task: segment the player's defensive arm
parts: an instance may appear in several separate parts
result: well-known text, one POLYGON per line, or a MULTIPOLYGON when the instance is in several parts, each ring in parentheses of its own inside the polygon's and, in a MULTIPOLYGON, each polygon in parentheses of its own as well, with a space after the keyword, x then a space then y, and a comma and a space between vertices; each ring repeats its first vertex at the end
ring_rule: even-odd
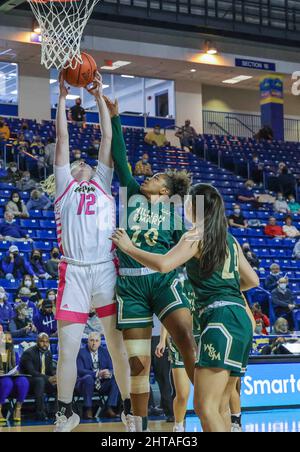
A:
POLYGON ((60 74, 59 82, 60 86, 60 92, 57 111, 56 127, 57 139, 56 143, 55 160, 55 166, 65 166, 70 163, 68 126, 66 114, 66 98, 68 94, 68 89, 66 88, 62 74, 60 74))
POLYGON ((240 245, 238 245, 239 251, 239 269, 240 277, 241 291, 247 291, 260 285, 260 281, 258 276, 254 270, 252 268, 246 259, 240 245))

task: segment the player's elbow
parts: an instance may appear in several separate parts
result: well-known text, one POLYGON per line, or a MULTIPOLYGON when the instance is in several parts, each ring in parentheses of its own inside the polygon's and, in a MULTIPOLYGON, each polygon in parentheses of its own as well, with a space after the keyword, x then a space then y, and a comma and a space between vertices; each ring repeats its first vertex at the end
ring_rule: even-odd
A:
POLYGON ((156 266, 157 267, 157 271, 164 274, 170 273, 173 269, 170 266, 168 262, 164 262, 161 258, 161 262, 158 262, 156 266))

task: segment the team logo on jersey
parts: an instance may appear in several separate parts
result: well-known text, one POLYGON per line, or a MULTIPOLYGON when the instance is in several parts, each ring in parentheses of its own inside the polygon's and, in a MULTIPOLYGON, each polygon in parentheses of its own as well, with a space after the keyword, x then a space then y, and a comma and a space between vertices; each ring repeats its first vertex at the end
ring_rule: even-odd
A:
POLYGON ((97 189, 93 186, 85 185, 81 185, 83 186, 77 187, 75 188, 74 192, 77 193, 89 193, 97 191, 95 190, 97 189))
POLYGON ((213 361, 221 361, 221 354, 217 352, 213 345, 211 344, 205 344, 204 347, 204 352, 207 353, 208 353, 209 358, 213 361))

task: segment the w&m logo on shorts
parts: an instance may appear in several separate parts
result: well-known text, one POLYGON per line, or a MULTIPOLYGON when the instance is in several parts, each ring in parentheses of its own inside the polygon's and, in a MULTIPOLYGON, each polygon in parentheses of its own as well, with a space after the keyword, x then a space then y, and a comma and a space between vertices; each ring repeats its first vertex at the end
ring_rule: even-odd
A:
POLYGON ((221 361, 221 354, 217 352, 212 344, 205 344, 204 347, 204 352, 207 353, 208 353, 209 358, 213 361, 221 361))

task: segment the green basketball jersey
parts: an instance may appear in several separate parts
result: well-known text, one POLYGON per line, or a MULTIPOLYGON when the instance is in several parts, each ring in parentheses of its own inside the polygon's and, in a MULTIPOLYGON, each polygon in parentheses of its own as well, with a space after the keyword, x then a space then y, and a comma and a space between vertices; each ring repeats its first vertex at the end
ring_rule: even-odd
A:
MULTIPOLYGON (((132 192, 128 204, 126 218, 125 216, 126 224, 122 219, 122 227, 124 227, 135 246, 142 250, 158 254, 166 254, 175 244, 179 242, 184 232, 181 219, 175 211, 174 205, 169 203, 161 203, 151 204, 140 192, 133 195, 132 192)), ((139 268, 143 266, 118 249, 118 256, 121 268, 139 268)))
POLYGON ((188 279, 184 281, 184 289, 190 304, 191 313, 193 318, 193 330, 194 336, 196 336, 200 335, 200 321, 199 317, 196 312, 196 297, 194 289, 190 281, 188 279))
POLYGON ((196 297, 196 307, 201 309, 207 307, 217 301, 226 301, 240 304, 244 306, 245 304, 244 300, 241 294, 239 268, 239 250, 236 242, 232 235, 228 234, 227 244, 228 246, 228 254, 223 268, 216 271, 208 278, 204 279, 199 267, 199 260, 194 258, 188 262, 186 266, 188 275, 194 289, 196 297))

